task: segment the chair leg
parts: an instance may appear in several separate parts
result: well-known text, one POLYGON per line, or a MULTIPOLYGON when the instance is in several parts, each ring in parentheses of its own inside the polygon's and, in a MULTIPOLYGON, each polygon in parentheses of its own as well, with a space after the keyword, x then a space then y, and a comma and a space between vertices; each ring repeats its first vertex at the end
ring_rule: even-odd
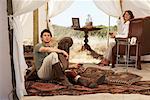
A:
POLYGON ((114 68, 115 67, 116 59, 116 53, 115 55, 114 50, 112 50, 112 66, 110 67, 114 68))
POLYGON ((141 66, 141 58, 142 57, 138 56, 137 65, 137 69, 141 70, 142 69, 141 66))
POLYGON ((141 46, 137 44, 137 55, 138 59, 137 57, 137 63, 136 61, 137 65, 137 69, 141 70, 142 69, 141 66, 141 46))

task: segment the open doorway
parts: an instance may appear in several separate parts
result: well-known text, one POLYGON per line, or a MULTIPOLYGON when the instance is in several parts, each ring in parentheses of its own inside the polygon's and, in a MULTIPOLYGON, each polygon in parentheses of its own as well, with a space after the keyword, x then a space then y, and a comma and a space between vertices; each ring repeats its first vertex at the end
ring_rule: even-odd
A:
MULTIPOLYGON (((54 16, 51 20, 53 28, 53 34, 57 42, 58 41, 64 37, 71 37, 73 40, 73 45, 70 49, 70 59, 69 61, 73 63, 97 63, 101 61, 98 59, 93 58, 88 51, 81 51, 81 48, 84 43, 84 32, 82 31, 75 30, 71 28, 72 24, 72 17, 78 17, 80 21, 80 26, 83 27, 85 26, 86 20, 87 15, 90 14, 92 18, 93 25, 94 27, 103 28, 100 30, 96 31, 92 31, 88 33, 89 37, 88 38, 88 43, 94 51, 96 51, 98 54, 103 55, 107 47, 107 39, 108 39, 107 35, 109 19, 109 16, 104 13, 97 8, 92 1, 88 0, 89 1, 77 1, 72 4, 68 9, 55 17, 54 16), (79 11, 80 9, 80 13, 79 11)), ((32 32, 29 36, 29 31, 26 35, 26 37, 28 36, 28 38, 23 39, 25 40, 24 43, 25 44, 33 45, 32 38, 33 40, 32 32)), ((111 18, 110 26, 110 31, 116 31, 116 20, 115 18, 111 18)), ((43 28, 39 29, 39 34, 42 29, 43 28)), ((42 16, 44 15, 43 12, 41 12, 42 16)), ((26 48, 33 48, 29 46, 29 47, 26 48)), ((43 24, 43 23, 41 20, 40 22, 43 24)), ((42 17, 39 18, 42 19, 42 17)), ((31 64, 30 61, 29 63, 31 64)), ((29 66, 31 66, 30 64, 29 66)), ((44 6, 43 7, 44 9, 44 6)))

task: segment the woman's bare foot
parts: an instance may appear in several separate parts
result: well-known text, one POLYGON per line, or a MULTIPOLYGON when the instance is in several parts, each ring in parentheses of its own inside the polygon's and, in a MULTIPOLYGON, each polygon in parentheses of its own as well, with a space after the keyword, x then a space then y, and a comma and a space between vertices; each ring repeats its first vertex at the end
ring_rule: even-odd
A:
POLYGON ((109 60, 108 62, 108 60, 104 58, 103 60, 102 58, 102 61, 96 65, 103 66, 109 66, 110 62, 109 60))

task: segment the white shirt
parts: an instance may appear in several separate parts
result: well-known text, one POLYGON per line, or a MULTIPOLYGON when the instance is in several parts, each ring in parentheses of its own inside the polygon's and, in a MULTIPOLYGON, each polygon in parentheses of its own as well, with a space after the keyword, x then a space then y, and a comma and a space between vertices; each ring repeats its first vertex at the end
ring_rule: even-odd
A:
POLYGON ((129 27, 130 21, 127 21, 125 24, 123 21, 119 20, 118 25, 118 31, 116 37, 127 38, 128 37, 129 27))

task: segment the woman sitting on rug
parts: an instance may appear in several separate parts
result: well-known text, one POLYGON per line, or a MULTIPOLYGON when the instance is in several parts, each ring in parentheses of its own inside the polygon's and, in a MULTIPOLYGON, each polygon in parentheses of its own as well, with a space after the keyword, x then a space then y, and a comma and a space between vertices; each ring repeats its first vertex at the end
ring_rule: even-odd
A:
MULTIPOLYGON (((120 38, 127 38, 129 29, 129 26, 130 20, 134 18, 134 16, 132 12, 133 11, 127 10, 126 10, 123 15, 123 22, 120 20, 119 19, 118 26, 118 34, 112 33, 110 33, 110 34, 112 38, 117 38, 115 37, 120 38)), ((110 42, 109 46, 105 53, 104 57, 100 63, 97 65, 104 66, 109 66, 111 58, 112 53, 112 49, 115 45, 116 44, 114 40, 113 42, 110 42)))

